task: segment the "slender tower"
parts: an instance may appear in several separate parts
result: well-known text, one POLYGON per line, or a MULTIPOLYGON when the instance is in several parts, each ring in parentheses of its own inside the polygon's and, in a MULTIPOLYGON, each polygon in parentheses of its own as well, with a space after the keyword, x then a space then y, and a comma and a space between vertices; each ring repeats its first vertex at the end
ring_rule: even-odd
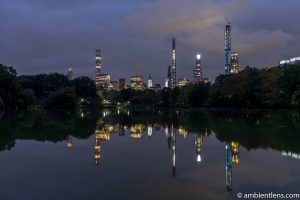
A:
POLYGON ((101 69, 102 65, 101 61, 102 62, 101 52, 98 48, 96 51, 96 71, 95 72, 96 76, 101 74, 101 69))
POLYGON ((193 69, 193 74, 194 82, 197 82, 202 81, 203 76, 203 72, 201 64, 201 56, 202 55, 198 54, 196 56, 196 66, 194 70, 193 69))
POLYGON ((225 27, 225 75, 227 75, 231 73, 231 24, 227 19, 228 23, 225 27))
POLYGON ((172 58, 171 73, 171 84, 170 86, 172 89, 176 87, 176 39, 174 38, 172 38, 172 58))

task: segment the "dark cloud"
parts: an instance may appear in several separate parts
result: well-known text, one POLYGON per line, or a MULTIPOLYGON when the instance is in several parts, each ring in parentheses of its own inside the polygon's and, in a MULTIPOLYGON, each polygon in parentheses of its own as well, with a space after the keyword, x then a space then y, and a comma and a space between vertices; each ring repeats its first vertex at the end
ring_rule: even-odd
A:
POLYGON ((225 15, 231 20, 233 25, 233 49, 239 52, 241 68, 247 65, 262 67, 276 65, 281 58, 297 56, 300 45, 300 28, 296 25, 300 15, 297 11, 300 2, 295 0, 275 2, 271 0, 262 1, 258 0, 243 0, 239 1, 231 0, 190 0, 186 1, 174 0, 155 1, 145 0, 54 0, 18 0, 12 1, 5 0, 1 1, 0 14, 1 31, 0 40, 0 63, 15 66, 20 74, 26 74, 58 71, 65 74, 68 65, 73 66, 76 75, 85 75, 92 76, 94 71, 94 57, 95 49, 100 48, 103 52, 103 71, 111 74, 114 79, 121 77, 129 78, 130 74, 142 74, 146 76, 150 73, 156 82, 163 83, 170 60, 171 37, 177 36, 178 64, 178 78, 191 78, 194 65, 194 57, 197 52, 203 54, 203 62, 205 75, 213 78, 224 71, 223 61, 225 15))

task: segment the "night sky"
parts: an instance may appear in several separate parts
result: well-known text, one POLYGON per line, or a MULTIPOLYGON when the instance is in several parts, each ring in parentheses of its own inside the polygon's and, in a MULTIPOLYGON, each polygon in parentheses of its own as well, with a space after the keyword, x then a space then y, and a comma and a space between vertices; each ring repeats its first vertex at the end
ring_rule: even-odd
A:
POLYGON ((114 80, 123 77, 128 81, 131 74, 140 74, 146 77, 150 73, 154 81, 163 84, 167 73, 167 68, 171 61, 171 37, 177 37, 177 77, 191 79, 194 66, 196 53, 201 53, 205 76, 213 80, 218 74, 224 73, 224 27, 226 23, 225 15, 232 21, 232 40, 233 50, 239 51, 240 69, 247 65, 259 67, 270 67, 276 65, 280 59, 300 56, 300 28, 299 24, 300 14, 300 0, 172 0, 31 0, 1 0, 0 9, 0 22, 1 26, 0 41, 0 63, 15 67, 19 74, 34 74, 55 72, 66 73, 68 65, 73 67, 75 76, 86 75, 92 77, 95 69, 95 49, 100 48, 103 54, 103 72, 111 74, 114 80))

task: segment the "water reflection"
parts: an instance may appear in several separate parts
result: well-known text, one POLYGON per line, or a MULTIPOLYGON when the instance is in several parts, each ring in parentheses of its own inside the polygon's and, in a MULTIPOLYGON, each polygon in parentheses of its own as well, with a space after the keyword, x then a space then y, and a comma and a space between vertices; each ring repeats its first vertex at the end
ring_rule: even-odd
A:
POLYGON ((292 112, 276 113, 269 112, 263 113, 219 112, 221 111, 209 112, 182 110, 119 110, 103 110, 99 112, 81 111, 78 113, 61 113, 57 114, 45 113, 21 113, 17 115, 8 115, 1 118, 0 125, 1 130, 0 141, 0 147, 1 151, 13 149, 17 140, 24 140, 47 141, 56 142, 65 141, 68 149, 73 149, 73 140, 93 138, 93 143, 90 143, 90 149, 93 149, 93 163, 99 167, 102 167, 101 163, 106 162, 103 158, 103 143, 107 142, 106 147, 115 140, 117 140, 116 136, 127 138, 134 142, 145 140, 152 142, 152 137, 156 137, 156 134, 160 134, 164 139, 165 148, 169 153, 171 177, 178 177, 177 169, 180 164, 177 159, 177 155, 182 149, 178 148, 178 141, 188 142, 191 140, 179 140, 186 138, 192 138, 193 142, 189 144, 193 150, 190 152, 195 163, 200 167, 205 165, 205 154, 209 153, 206 149, 206 139, 211 136, 215 137, 222 144, 223 151, 218 153, 224 155, 224 145, 225 147, 225 161, 222 166, 225 167, 224 179, 226 191, 233 191, 233 172, 236 166, 240 164, 240 148, 242 147, 250 151, 258 149, 271 149, 280 152, 280 155, 294 159, 300 159, 300 134, 299 136, 300 124, 299 113, 292 112))

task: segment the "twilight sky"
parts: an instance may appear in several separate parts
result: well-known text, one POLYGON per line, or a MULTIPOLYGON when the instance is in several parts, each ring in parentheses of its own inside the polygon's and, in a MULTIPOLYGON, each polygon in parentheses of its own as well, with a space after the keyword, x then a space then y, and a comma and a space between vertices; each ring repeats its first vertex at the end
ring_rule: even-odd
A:
POLYGON ((103 72, 111 74, 114 80, 124 77, 128 81, 131 74, 141 74, 146 77, 150 73, 154 81, 163 84, 167 72, 167 68, 171 61, 171 37, 177 37, 177 77, 192 79, 192 70, 195 65, 195 53, 201 53, 204 70, 204 74, 212 80, 219 74, 224 73, 224 28, 226 24, 225 15, 232 21, 232 40, 233 50, 239 51, 240 69, 247 65, 259 67, 269 67, 277 64, 280 59, 300 56, 300 39, 299 12, 300 0, 137 0, 1 0, 0 13, 1 32, 0 37, 0 63, 15 67, 19 74, 34 74, 54 72, 66 73, 68 66, 73 66, 75 76, 83 75, 92 76, 95 68, 95 49, 100 48, 103 54, 103 72))

